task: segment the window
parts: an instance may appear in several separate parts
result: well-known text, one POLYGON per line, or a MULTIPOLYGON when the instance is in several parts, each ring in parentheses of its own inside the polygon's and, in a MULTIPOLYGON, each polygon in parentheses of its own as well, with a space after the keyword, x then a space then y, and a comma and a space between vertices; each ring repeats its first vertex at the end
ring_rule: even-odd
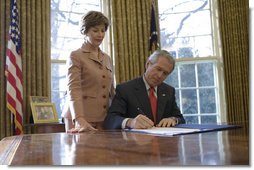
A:
POLYGON ((83 37, 80 33, 80 29, 79 22, 81 18, 87 11, 92 10, 100 11, 101 9, 100 0, 51 0, 51 100, 56 104, 56 108, 59 118, 61 118, 61 114, 64 103, 64 98, 66 87, 65 77, 66 75, 66 69, 65 65, 67 57, 70 55, 70 52, 80 47, 83 41, 83 37))
MULTIPOLYGON (((226 120, 223 113, 225 113, 223 84, 222 61, 220 55, 216 6, 215 1, 205 0, 174 0, 170 1, 164 0, 158 0, 159 8, 159 13, 161 48, 170 51, 176 60, 176 66, 174 72, 164 81, 176 88, 176 96, 177 102, 188 124, 189 123, 211 123, 222 122, 226 120)), ((79 22, 83 14, 90 10, 102 11, 101 0, 51 0, 51 93, 51 99, 56 105, 56 110, 60 119, 61 113, 64 102, 64 97, 66 85, 65 78, 66 73, 65 62, 71 51, 80 47, 84 37, 80 34, 80 30, 79 22)))
POLYGON ((176 88, 176 100, 185 118, 187 123, 219 123, 226 120, 222 116, 221 112, 225 112, 220 104, 220 101, 224 101, 223 88, 221 81, 222 79, 221 64, 222 66, 219 50, 219 42, 215 1, 205 0, 177 0, 171 1, 159 0, 159 13, 161 48, 170 51, 173 56, 176 60, 176 66, 174 72, 164 81, 176 88))

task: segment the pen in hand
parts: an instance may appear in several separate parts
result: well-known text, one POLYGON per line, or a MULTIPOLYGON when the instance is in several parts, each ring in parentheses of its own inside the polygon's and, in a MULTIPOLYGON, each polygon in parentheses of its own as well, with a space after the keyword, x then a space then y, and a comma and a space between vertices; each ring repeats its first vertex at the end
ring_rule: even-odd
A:
POLYGON ((137 108, 138 112, 143 115, 145 115, 145 114, 138 106, 137 108))
MULTIPOLYGON (((137 108, 138 112, 143 115, 147 117, 145 113, 144 114, 143 110, 138 107, 137 108)), ((151 126, 147 127, 149 128, 154 127, 154 125, 152 121, 148 118, 149 122, 151 122, 151 126)))

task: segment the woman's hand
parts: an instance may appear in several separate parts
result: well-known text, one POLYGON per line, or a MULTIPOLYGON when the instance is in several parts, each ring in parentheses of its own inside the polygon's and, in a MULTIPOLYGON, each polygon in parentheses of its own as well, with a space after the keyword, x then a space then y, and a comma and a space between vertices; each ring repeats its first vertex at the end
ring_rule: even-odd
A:
POLYGON ((98 129, 96 129, 89 124, 83 117, 78 117, 75 121, 75 127, 67 131, 67 133, 78 133, 88 131, 94 131, 98 129))

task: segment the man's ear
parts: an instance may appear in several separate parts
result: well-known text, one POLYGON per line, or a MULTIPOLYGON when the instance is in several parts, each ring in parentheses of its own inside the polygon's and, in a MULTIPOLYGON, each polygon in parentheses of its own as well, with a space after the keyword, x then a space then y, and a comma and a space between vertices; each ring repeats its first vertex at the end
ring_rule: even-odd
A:
POLYGON ((149 63, 149 58, 146 62, 145 67, 147 70, 149 63))

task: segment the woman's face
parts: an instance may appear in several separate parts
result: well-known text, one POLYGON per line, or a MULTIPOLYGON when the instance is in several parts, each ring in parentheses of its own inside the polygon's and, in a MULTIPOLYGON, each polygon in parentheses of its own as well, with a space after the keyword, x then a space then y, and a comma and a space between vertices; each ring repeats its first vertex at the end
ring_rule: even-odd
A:
POLYGON ((90 28, 87 33, 86 35, 87 37, 88 42, 92 44, 93 46, 98 47, 99 47, 103 40, 105 35, 106 30, 105 29, 105 25, 102 24, 102 25, 95 26, 90 28))

